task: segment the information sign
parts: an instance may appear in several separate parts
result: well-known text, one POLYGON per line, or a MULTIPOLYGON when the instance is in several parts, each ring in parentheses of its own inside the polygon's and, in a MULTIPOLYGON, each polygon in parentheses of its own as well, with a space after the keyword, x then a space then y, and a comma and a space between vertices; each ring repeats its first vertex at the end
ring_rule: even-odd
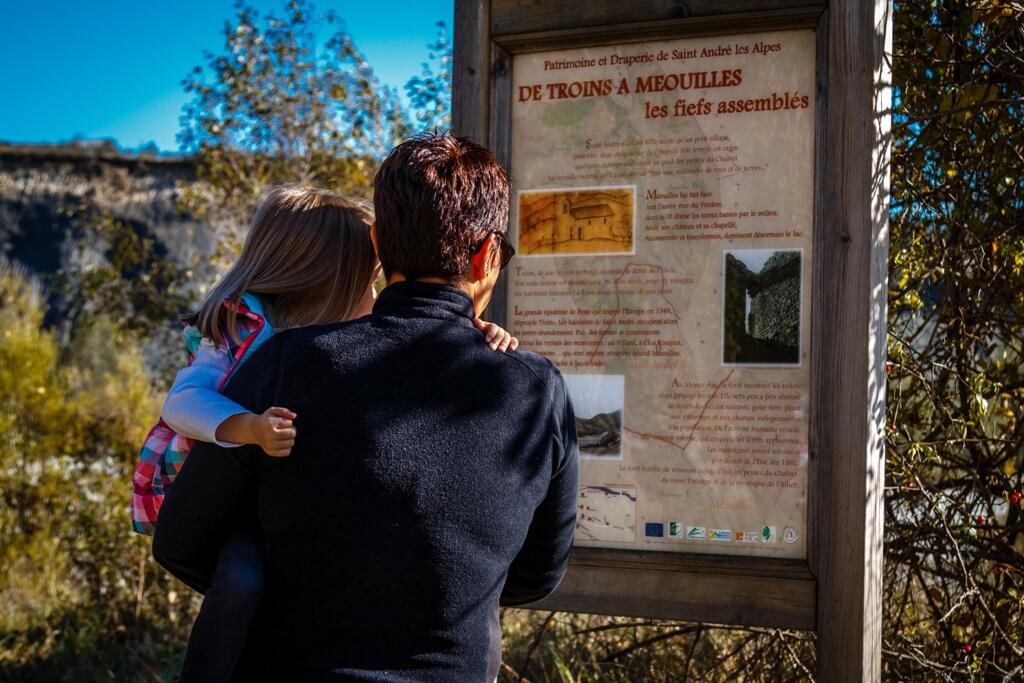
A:
POLYGON ((813 212, 815 33, 806 29, 647 42, 519 54, 513 59, 510 159, 512 190, 510 224, 519 255, 508 274, 507 321, 526 347, 550 357, 562 370, 575 407, 582 459, 577 545, 679 552, 805 557, 808 443, 809 346, 813 212))

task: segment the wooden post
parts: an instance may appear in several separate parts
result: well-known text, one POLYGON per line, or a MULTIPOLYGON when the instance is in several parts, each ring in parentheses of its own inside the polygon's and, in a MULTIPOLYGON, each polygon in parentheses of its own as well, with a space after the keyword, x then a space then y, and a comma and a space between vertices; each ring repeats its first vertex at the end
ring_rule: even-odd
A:
POLYGON ((877 681, 881 679, 882 573, 886 330, 890 116, 890 73, 886 53, 891 53, 892 20, 890 4, 885 0, 831 0, 824 24, 827 28, 826 126, 819 150, 822 181, 818 207, 823 219, 816 251, 820 266, 815 291, 829 293, 817 299, 814 314, 832 330, 830 343, 817 346, 814 358, 817 396, 812 396, 811 442, 817 444, 817 493, 815 540, 811 565, 817 577, 818 676, 820 681, 877 681))
POLYGON ((488 145, 489 133, 490 31, 490 0, 460 0, 455 3, 453 59, 452 88, 452 130, 456 135, 469 137, 479 144, 488 145))

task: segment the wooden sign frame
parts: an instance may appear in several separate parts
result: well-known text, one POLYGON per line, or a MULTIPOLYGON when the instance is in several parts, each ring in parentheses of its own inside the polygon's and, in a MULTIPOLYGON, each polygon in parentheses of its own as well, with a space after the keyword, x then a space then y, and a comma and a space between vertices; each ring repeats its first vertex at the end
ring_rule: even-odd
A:
MULTIPOLYGON (((510 158, 511 73, 514 54, 544 50, 799 28, 814 29, 816 36, 815 183, 812 274, 811 365, 807 525, 808 558, 798 560, 586 548, 574 548, 567 576, 554 594, 532 608, 811 630, 818 632, 818 675, 824 680, 880 680, 885 383, 889 159, 891 8, 887 0, 489 0, 456 0, 453 85, 453 131, 487 145, 507 168, 510 158)), ((504 323, 508 288, 499 283, 490 318, 504 323)))

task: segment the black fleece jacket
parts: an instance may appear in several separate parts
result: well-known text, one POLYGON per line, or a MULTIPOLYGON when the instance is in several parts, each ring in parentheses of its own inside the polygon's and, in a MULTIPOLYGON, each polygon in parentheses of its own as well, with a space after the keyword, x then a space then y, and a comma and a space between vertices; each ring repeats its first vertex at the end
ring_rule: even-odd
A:
POLYGON ((493 353, 473 325, 471 300, 456 288, 406 281, 385 288, 370 316, 339 325, 290 330, 271 337, 235 374, 224 393, 257 413, 274 404, 296 411, 297 441, 289 458, 271 458, 254 446, 231 449, 197 443, 167 496, 159 516, 153 548, 155 558, 183 582, 203 592, 210 583, 219 546, 232 529, 257 519, 266 543, 267 590, 236 679, 492 682, 501 660, 497 605, 523 605, 553 592, 566 568, 576 515, 578 460, 574 415, 562 378, 549 360, 528 352, 493 353))

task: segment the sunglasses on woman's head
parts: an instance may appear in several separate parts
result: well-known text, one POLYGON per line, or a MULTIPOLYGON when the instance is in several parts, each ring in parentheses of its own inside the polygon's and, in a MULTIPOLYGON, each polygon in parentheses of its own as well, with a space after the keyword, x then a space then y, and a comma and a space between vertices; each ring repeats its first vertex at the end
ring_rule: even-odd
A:
POLYGON ((492 231, 498 238, 501 257, 501 268, 504 269, 508 264, 516 252, 514 247, 505 233, 497 231, 492 231))
MULTIPOLYGON (((501 258, 500 267, 502 270, 506 267, 516 252, 514 247, 505 233, 497 230, 493 230, 488 233, 488 237, 492 234, 497 236, 497 240, 501 258)), ((478 251, 483 245, 487 238, 485 238, 474 251, 478 251)))

